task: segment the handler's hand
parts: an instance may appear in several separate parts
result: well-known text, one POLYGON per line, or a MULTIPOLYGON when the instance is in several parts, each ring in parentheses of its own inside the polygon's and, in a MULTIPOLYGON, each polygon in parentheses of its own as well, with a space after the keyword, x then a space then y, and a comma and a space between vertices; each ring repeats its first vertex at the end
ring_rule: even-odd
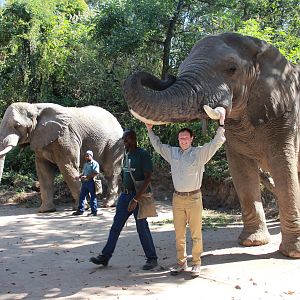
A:
POLYGON ((221 107, 217 107, 214 109, 206 105, 203 106, 204 110, 211 119, 215 119, 215 120, 219 119, 219 124, 223 126, 224 124, 226 113, 226 112, 225 108, 221 107))
POLYGON ((137 206, 137 202, 132 199, 129 204, 128 207, 128 212, 132 212, 136 207, 137 206))
POLYGON ((218 107, 214 109, 219 113, 220 116, 219 121, 220 126, 221 125, 225 125, 224 124, 226 114, 226 110, 222 107, 218 107))
POLYGON ((148 131, 152 130, 153 126, 153 124, 149 124, 145 123, 146 127, 148 131))

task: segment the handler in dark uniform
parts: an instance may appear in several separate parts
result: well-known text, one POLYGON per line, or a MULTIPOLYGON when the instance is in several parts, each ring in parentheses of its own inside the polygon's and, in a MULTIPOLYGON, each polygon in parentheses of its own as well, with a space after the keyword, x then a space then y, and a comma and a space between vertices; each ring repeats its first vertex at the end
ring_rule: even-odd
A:
POLYGON ((136 134, 133 130, 126 130, 123 135, 123 139, 126 152, 123 167, 123 184, 124 188, 119 197, 113 222, 107 242, 101 253, 96 257, 91 257, 90 261, 96 264, 106 266, 111 258, 120 234, 127 220, 131 214, 133 214, 136 222, 136 226, 140 241, 147 259, 146 263, 143 267, 144 270, 149 270, 157 266, 157 256, 151 233, 146 218, 138 219, 138 205, 139 197, 149 188, 149 184, 151 180, 152 168, 152 163, 151 158, 148 152, 141 148, 137 147, 136 134), (145 181, 139 191, 136 191, 133 181, 130 174, 130 169, 136 181, 145 181))

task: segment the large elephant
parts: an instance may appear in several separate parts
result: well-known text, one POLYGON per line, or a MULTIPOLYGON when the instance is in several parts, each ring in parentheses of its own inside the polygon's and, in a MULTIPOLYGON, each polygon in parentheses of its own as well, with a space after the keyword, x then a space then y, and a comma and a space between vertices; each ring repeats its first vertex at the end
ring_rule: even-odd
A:
POLYGON ((1 180, 5 156, 16 144, 30 144, 31 149, 35 152, 35 163, 41 191, 41 205, 38 212, 51 212, 56 210, 53 200, 53 185, 56 166, 58 167, 74 198, 74 207, 77 206, 80 190, 80 182, 74 178, 79 174, 79 168, 83 163, 85 151, 89 149, 93 151, 95 160, 99 162, 107 180, 107 203, 112 204, 116 201, 118 192, 118 177, 120 173, 123 156, 122 127, 114 116, 104 109, 94 106, 89 106, 80 108, 72 107, 65 107, 55 104, 48 103, 34 104, 20 102, 11 104, 7 109, 3 117, 0 127, 0 180, 1 180))
POLYGON ((282 240, 279 249, 286 256, 300 258, 300 196, 298 171, 299 161, 299 124, 300 72, 299 67, 288 62, 276 48, 264 41, 252 37, 231 33, 205 37, 195 45, 180 67, 178 77, 163 81, 145 72, 136 73, 128 77, 124 85, 124 95, 131 111, 140 120, 155 124, 188 121, 205 118, 203 106, 207 105, 213 108, 221 106, 227 110, 227 118, 225 124, 227 142, 226 152, 230 170, 236 190, 240 200, 244 226, 239 238, 240 244, 247 246, 263 245, 270 241, 261 199, 259 169, 269 171, 275 183, 275 190, 279 206, 282 240))

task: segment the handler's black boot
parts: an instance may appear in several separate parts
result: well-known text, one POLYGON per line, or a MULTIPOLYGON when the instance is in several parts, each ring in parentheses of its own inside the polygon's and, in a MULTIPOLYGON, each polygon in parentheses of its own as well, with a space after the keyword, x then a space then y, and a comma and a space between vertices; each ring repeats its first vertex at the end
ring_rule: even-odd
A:
POLYGON ((148 258, 145 264, 142 268, 144 270, 150 270, 152 269, 158 265, 157 259, 153 258, 149 259, 151 258, 148 258))
POLYGON ((90 262, 94 263, 94 264, 106 266, 108 265, 108 260, 105 256, 100 254, 101 255, 99 255, 96 257, 92 257, 90 258, 90 262))

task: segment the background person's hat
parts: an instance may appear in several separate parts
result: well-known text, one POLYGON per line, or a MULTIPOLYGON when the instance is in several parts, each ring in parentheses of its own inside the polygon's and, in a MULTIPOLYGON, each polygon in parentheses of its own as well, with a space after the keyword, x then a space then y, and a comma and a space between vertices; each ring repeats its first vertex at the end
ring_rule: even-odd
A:
POLYGON ((87 150, 89 151, 86 151, 86 155, 87 154, 93 157, 93 152, 91 150, 87 150))

